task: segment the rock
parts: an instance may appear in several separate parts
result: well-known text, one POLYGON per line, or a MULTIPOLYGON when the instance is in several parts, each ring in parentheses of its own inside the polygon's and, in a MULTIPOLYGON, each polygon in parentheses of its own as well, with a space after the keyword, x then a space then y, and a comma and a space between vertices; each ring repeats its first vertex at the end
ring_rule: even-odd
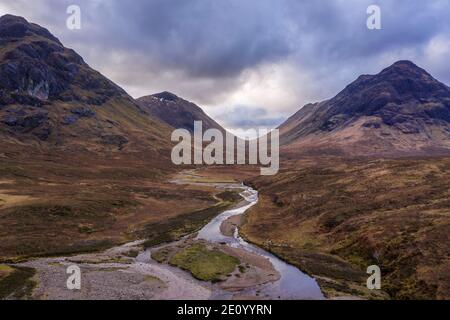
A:
POLYGON ((62 124, 66 125, 70 125, 76 123, 78 120, 79 119, 78 116, 74 115, 71 115, 63 117, 63 119, 62 124))
POLYGON ((178 96, 175 95, 175 94, 166 91, 152 95, 156 98, 161 99, 168 101, 174 101, 178 100, 178 96))
POLYGON ((362 126, 365 128, 379 129, 381 126, 381 124, 377 121, 367 121, 369 122, 365 122, 362 126))
POLYGON ((13 115, 6 116, 3 120, 3 124, 4 123, 11 127, 16 127, 16 131, 29 131, 39 127, 43 124, 47 122, 49 116, 45 113, 36 113, 34 114, 26 115, 21 117, 13 115))
POLYGON ((49 127, 40 128, 42 129, 36 132, 35 133, 35 134, 39 139, 44 141, 48 139, 50 136, 52 132, 52 128, 48 126, 49 127))
POLYGON ((14 38, 24 37, 29 29, 26 24, 26 20, 22 18, 23 19, 12 19, 8 16, 3 16, 1 20, 0 21, 0 37, 16 37, 14 38))
POLYGON ((75 123, 81 118, 89 118, 95 116, 95 112, 90 109, 91 108, 83 107, 79 107, 71 110, 69 111, 73 114, 72 115, 68 115, 64 117, 63 118, 62 124, 66 125, 70 125, 75 123))
POLYGON ((336 115, 327 120, 321 127, 321 130, 326 131, 331 131, 340 126, 347 120, 347 116, 345 115, 336 115))
POLYGON ((416 134, 420 132, 421 132, 421 126, 418 125, 413 123, 402 123, 400 124, 396 124, 395 127, 403 133, 406 134, 416 134))
POLYGON ((28 105, 28 106, 41 107, 44 105, 43 100, 42 102, 39 98, 28 95, 22 94, 13 94, 9 95, 11 96, 15 104, 28 105))
POLYGON ((48 30, 35 24, 31 24, 27 22, 24 18, 8 14, 0 17, 0 38, 21 38, 35 34, 46 38, 57 43, 60 43, 58 39, 51 34, 48 30))
POLYGON ((111 98, 126 94, 123 90, 112 82, 90 68, 76 52, 63 46, 56 37, 52 36, 46 29, 34 24, 28 23, 24 18, 7 15, 0 18, 0 42, 4 51, 0 63, 0 87, 8 93, 0 95, 1 103, 5 105, 10 105, 15 103, 36 105, 39 103, 32 99, 28 100, 24 95, 44 101, 50 100, 75 101, 95 105, 102 105, 111 98), (87 90, 91 93, 88 97, 84 96, 82 90, 87 90), (20 101, 16 101, 13 92, 20 101))
POLYGON ((84 107, 81 107, 73 109, 72 108, 71 113, 72 113, 79 116, 80 117, 91 117, 95 116, 95 112, 90 109, 91 108, 84 107))
POLYGON ((37 114, 30 115, 25 117, 21 123, 21 126, 27 129, 33 129, 38 127, 44 123, 48 120, 48 117, 46 113, 35 113, 37 114))
POLYGON ((430 106, 428 106, 425 108, 423 117, 427 118, 428 117, 430 118, 442 120, 450 123, 450 107, 443 104, 434 104, 430 106))
MULTIPOLYGON (((68 88, 66 84, 62 81, 58 81, 51 69, 45 64, 39 61, 33 61, 27 58, 24 58, 21 63, 10 62, 6 64, 0 65, 0 83, 1 87, 20 96, 27 95, 40 100, 45 100, 57 97, 60 93, 68 88)), ((27 103, 26 101, 18 101, 22 104, 27 103)))
POLYGON ((11 116, 7 116, 3 121, 3 123, 4 123, 9 126, 13 126, 17 125, 18 119, 16 116, 9 115, 11 116))
POLYGON ((102 143, 116 146, 120 149, 122 149, 124 145, 128 143, 128 139, 120 135, 106 135, 102 137, 102 143))

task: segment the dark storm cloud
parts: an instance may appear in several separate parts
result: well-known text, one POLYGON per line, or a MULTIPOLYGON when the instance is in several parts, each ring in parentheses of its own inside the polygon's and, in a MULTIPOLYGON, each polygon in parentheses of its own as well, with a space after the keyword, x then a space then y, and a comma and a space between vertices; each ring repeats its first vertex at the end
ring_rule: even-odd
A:
MULTIPOLYGON (((292 49, 287 37, 288 32, 283 17, 286 9, 281 6, 273 7, 274 1, 261 0, 257 2, 236 0, 223 1, 209 0, 167 0, 99 1, 91 0, 71 1, 39 0, 33 6, 45 5, 49 10, 42 10, 45 20, 51 23, 63 25, 66 18, 65 9, 70 4, 77 4, 82 8, 83 28, 78 32, 61 29, 62 37, 78 42, 96 46, 100 49, 106 50, 135 52, 144 55, 162 67, 183 70, 186 74, 196 77, 223 77, 234 76, 243 70, 267 61, 275 61, 289 54, 292 49)), ((26 12, 29 4, 22 6, 26 12)))
MULTIPOLYGON (((191 76, 212 77, 234 76, 244 69, 253 67, 265 61, 274 61, 287 55, 291 49, 286 38, 283 21, 276 11, 269 11, 270 2, 260 0, 257 7, 252 2, 239 0, 225 1, 209 1, 201 0, 187 1, 160 0, 148 2, 140 0, 139 5, 131 7, 129 18, 135 17, 132 32, 141 36, 134 39, 136 45, 142 44, 149 52, 154 53, 159 62, 167 66, 183 69, 191 76), (146 34, 139 30, 147 30, 146 34), (141 9, 147 14, 142 15, 141 9)), ((124 23, 130 20, 125 18, 124 23)))
POLYGON ((329 98, 363 73, 375 73, 399 59, 411 59, 445 83, 450 84, 450 66, 447 61, 450 53, 450 5, 448 0, 349 0, 307 1, 289 0, 62 0, 11 1, 0 0, 0 10, 7 10, 45 26, 58 36, 64 44, 77 50, 92 67, 100 70, 135 96, 166 90, 173 92, 209 108, 241 105, 259 105, 267 114, 242 114, 237 118, 233 112, 214 112, 220 121, 231 126, 246 126, 255 124, 276 124, 280 114, 292 113, 307 102, 329 98), (77 31, 65 29, 66 7, 72 4, 78 4, 82 10, 82 29, 77 31), (371 3, 381 6, 382 30, 367 30, 366 25, 366 9, 371 3), (287 73, 278 77, 280 84, 273 86, 257 87, 272 77, 273 70, 287 73), (249 94, 257 101, 239 102, 240 97, 245 101, 249 94))
POLYGON ((295 22, 300 40, 304 35, 309 40, 305 42, 299 41, 300 45, 298 49, 305 50, 315 62, 322 58, 334 60, 348 60, 358 57, 364 57, 409 46, 419 46, 436 34, 449 31, 450 21, 448 17, 450 9, 448 0, 440 1, 432 1, 386 0, 382 1, 364 0, 349 0, 345 1, 324 1, 319 4, 315 1, 292 2, 291 12, 303 12, 295 22), (369 30, 366 26, 366 8, 372 4, 380 5, 382 16, 382 30, 378 31, 369 30))

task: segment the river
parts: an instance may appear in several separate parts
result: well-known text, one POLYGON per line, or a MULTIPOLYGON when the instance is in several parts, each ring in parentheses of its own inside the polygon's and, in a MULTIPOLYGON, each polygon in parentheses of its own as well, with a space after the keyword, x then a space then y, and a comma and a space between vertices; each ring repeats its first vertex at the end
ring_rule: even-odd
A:
POLYGON ((256 288, 247 289, 247 294, 253 294, 256 290, 262 294, 260 295, 272 299, 325 299, 315 279, 302 272, 297 268, 287 263, 268 252, 254 245, 247 242, 239 235, 238 228, 236 228, 233 236, 226 236, 221 233, 220 228, 221 224, 231 216, 240 215, 258 202, 258 192, 249 187, 241 186, 244 190, 241 195, 249 204, 238 208, 225 211, 217 216, 199 231, 197 238, 217 243, 225 243, 230 246, 239 248, 259 255, 269 259, 273 266, 280 273, 280 279, 274 282, 269 283, 256 288))
MULTIPOLYGON (((175 267, 165 264, 159 264, 151 258, 152 248, 142 250, 142 240, 114 247, 102 252, 88 253, 70 256, 41 258, 29 260, 18 265, 35 268, 37 272, 36 276, 37 286, 32 295, 32 299, 45 299, 54 300, 65 299, 69 300, 110 299, 169 299, 176 300, 231 299, 237 292, 230 292, 221 288, 218 284, 204 282, 194 279, 189 273, 175 267), (82 285, 81 290, 67 290, 66 286, 67 276, 66 268, 74 264, 80 266, 82 273, 82 285), (136 250, 140 251, 136 258, 132 258, 127 253, 136 250)), ((288 264, 266 251, 245 241, 240 237, 236 227, 234 235, 229 237, 221 233, 220 226, 228 217, 242 214, 258 202, 258 193, 251 188, 237 185, 233 186, 228 185, 224 188, 238 187, 244 190, 240 195, 248 202, 244 206, 225 211, 217 216, 199 231, 197 238, 216 243, 221 243, 253 253, 268 259, 280 275, 278 280, 240 290, 238 296, 259 297, 266 299, 324 299, 323 295, 316 281, 293 266, 288 264)))

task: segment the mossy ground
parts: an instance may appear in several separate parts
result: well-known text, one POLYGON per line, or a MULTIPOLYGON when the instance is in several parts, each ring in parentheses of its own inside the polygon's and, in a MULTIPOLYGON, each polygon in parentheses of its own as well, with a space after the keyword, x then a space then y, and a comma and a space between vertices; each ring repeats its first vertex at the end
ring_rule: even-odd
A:
POLYGON ((197 210, 180 215, 161 222, 147 224, 143 229, 139 231, 139 237, 147 239, 143 246, 148 247, 152 247, 164 243, 176 241, 183 237, 199 230, 218 214, 228 209, 233 205, 237 204, 242 199, 236 191, 225 191, 215 195, 215 197, 221 201, 214 206, 199 210, 197 210))
POLYGON ((35 287, 36 283, 31 279, 35 275, 35 271, 33 268, 13 266, 13 267, 6 265, 0 265, 0 299, 12 298, 15 299, 26 299, 31 297, 32 292, 35 287))
POLYGON ((220 281, 229 274, 233 272, 240 263, 239 259, 228 255, 217 250, 209 249, 205 244, 193 244, 193 245, 183 249, 177 253, 170 259, 169 263, 173 265, 188 271, 197 279, 205 281, 220 281))

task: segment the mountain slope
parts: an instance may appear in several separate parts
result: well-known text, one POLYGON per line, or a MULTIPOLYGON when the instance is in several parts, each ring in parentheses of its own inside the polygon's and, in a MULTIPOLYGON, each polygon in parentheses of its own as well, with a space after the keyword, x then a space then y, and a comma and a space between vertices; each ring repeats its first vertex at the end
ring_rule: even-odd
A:
POLYGON ((194 128, 194 121, 202 121, 203 125, 203 130, 211 129, 212 128, 220 130, 221 132, 225 132, 224 128, 211 118, 199 107, 193 103, 185 100, 169 92, 163 92, 156 94, 142 97, 137 100, 141 107, 155 117, 175 128, 183 128, 193 132, 194 128))
POLYGON ((327 297, 356 295, 370 298, 385 291, 394 299, 450 299, 450 245, 450 217, 449 213, 450 157, 418 159, 411 157, 388 159, 305 157, 297 161, 285 162, 276 176, 259 176, 245 182, 259 191, 259 202, 247 212, 245 225, 241 227, 240 233, 245 237, 282 257, 317 279, 327 297), (367 267, 374 264, 381 268, 382 278, 381 290, 366 290, 367 267))
POLYGON ((306 105, 280 126, 281 142, 289 154, 294 152, 368 155, 373 154, 401 154, 450 153, 450 88, 435 79, 425 71, 409 61, 398 61, 378 74, 361 76, 332 99, 318 103, 306 105))
POLYGON ((192 222, 187 226, 187 216, 194 216, 217 204, 216 190, 178 185, 167 181, 177 169, 170 160, 170 136, 172 128, 146 112, 123 90, 98 72, 89 67, 77 53, 64 47, 49 31, 20 17, 7 15, 0 17, 0 251, 0 261, 18 261, 26 257, 49 255, 60 255, 101 250, 137 239, 166 239, 168 233, 176 229, 191 233, 192 222))
POLYGON ((98 72, 89 67, 76 52, 63 46, 60 41, 47 30, 20 17, 9 15, 0 17, 0 135, 15 146, 26 145, 36 145, 42 147, 52 147, 57 146, 71 150, 125 149, 129 151, 136 151, 145 148, 156 150, 168 149, 170 134, 168 126, 147 114, 137 104, 125 91, 98 72))

